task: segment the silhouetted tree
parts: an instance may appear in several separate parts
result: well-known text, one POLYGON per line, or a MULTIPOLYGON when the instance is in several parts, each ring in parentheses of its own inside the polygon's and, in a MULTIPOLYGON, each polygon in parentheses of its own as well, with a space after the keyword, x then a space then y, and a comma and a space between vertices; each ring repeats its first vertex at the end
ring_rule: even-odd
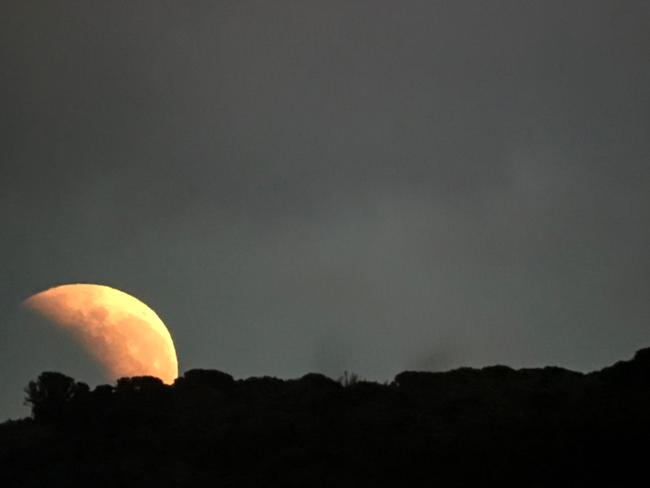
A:
POLYGON ((170 386, 153 377, 121 378, 115 386, 100 386, 89 392, 87 386, 59 373, 44 373, 26 387, 27 398, 36 419, 0 424, 0 486, 142 486, 169 487, 215 485, 236 487, 269 486, 351 487, 356 486, 417 486, 427 479, 431 485, 452 487, 481 486, 491 487, 642 486, 650 430, 650 350, 642 350, 633 358, 588 375, 552 367, 515 370, 509 367, 461 368, 446 372, 403 372, 389 385, 360 380, 350 375, 338 382, 314 372, 297 379, 285 380, 267 376, 237 380, 217 370, 191 370, 170 386))
POLYGON ((25 389, 26 396, 25 403, 31 405, 33 418, 38 421, 47 422, 53 421, 58 419, 62 416, 67 405, 74 399, 89 392, 89 387, 85 383, 77 382, 72 378, 57 372, 42 372, 36 381, 30 381, 28 385, 25 389))
POLYGON ((115 390, 117 393, 136 392, 153 392, 158 391, 164 388, 164 384, 160 378, 149 376, 137 376, 133 377, 127 377, 119 378, 115 390))
POLYGON ((351 386, 358 382, 360 380, 359 376, 355 373, 350 373, 346 370, 342 376, 338 378, 338 381, 342 386, 347 387, 351 386))
POLYGON ((174 387, 209 387, 217 390, 226 392, 232 390, 235 383, 233 377, 226 373, 217 370, 197 369, 191 369, 193 370, 186 371, 183 376, 176 379, 174 383, 174 387))

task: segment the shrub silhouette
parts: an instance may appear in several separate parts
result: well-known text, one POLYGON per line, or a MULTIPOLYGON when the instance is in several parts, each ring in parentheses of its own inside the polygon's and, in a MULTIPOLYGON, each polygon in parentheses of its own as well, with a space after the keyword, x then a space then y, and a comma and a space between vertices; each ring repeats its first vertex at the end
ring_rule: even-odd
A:
POLYGON ((214 485, 231 486, 341 486, 484 486, 491 487, 638 486, 643 477, 650 429, 650 349, 639 351, 634 358, 586 375, 554 367, 516 370, 503 366, 432 373, 411 371, 399 373, 389 385, 349 377, 339 382, 313 372, 292 380, 264 377, 236 380, 221 371, 191 369, 170 386, 153 377, 120 378, 115 386, 101 385, 93 390, 60 373, 45 372, 27 386, 27 401, 32 407, 33 418, 0 424, 0 486, 144 486, 166 487, 214 485))
POLYGON ((346 370, 342 376, 338 378, 338 381, 342 386, 347 387, 351 386, 358 382, 360 380, 359 376, 355 373, 350 373, 346 370))
POLYGON ((174 387, 207 387, 222 391, 231 391, 234 386, 234 380, 232 376, 217 370, 193 369, 184 373, 182 377, 177 378, 174 383, 174 387))
POLYGON ((26 395, 25 403, 31 406, 34 419, 41 422, 50 422, 59 419, 65 412, 65 408, 75 399, 88 393, 89 389, 88 385, 76 381, 70 377, 57 372, 42 372, 36 381, 30 381, 25 390, 26 395))
POLYGON ((126 393, 130 392, 132 393, 143 392, 143 393, 159 391, 164 388, 164 384, 161 379, 151 376, 137 376, 135 377, 127 377, 119 378, 115 390, 118 393, 126 393))

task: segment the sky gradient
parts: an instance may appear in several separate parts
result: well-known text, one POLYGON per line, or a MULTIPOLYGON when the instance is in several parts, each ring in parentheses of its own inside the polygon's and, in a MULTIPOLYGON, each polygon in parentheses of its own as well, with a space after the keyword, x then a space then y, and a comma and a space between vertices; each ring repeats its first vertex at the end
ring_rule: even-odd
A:
POLYGON ((15 0, 0 5, 0 225, 0 357, 19 398, 24 381, 11 357, 47 358, 55 366, 63 352, 47 334, 26 352, 16 305, 31 294, 61 283, 90 282, 116 287, 144 301, 164 320, 174 338, 181 371, 196 367, 221 369, 236 376, 267 375, 294 377, 316 370, 337 378, 346 369, 366 378, 388 380, 404 369, 442 369, 499 363, 520 366, 554 364, 580 370, 597 369, 650 344, 650 66, 648 62, 650 13, 646 0, 532 1, 361 1, 25 2, 15 0))

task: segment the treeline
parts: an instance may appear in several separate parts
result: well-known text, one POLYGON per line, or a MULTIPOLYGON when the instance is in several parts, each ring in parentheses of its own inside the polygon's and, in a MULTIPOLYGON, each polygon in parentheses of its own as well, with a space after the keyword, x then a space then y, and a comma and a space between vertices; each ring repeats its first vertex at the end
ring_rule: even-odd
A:
POLYGON ((389 385, 363 381, 351 376, 340 382, 315 373, 291 381, 268 377, 238 380, 220 371, 191 369, 169 386, 152 377, 121 378, 115 385, 102 385, 92 389, 60 373, 46 372, 26 387, 26 401, 32 406, 32 418, 0 424, 0 487, 92 486, 97 487, 255 486, 318 487, 436 486, 447 487, 506 486, 528 487, 643 486, 650 439, 650 348, 638 352, 634 358, 587 375, 553 367, 516 370, 500 365, 481 369, 464 368, 442 373, 402 372, 389 385))

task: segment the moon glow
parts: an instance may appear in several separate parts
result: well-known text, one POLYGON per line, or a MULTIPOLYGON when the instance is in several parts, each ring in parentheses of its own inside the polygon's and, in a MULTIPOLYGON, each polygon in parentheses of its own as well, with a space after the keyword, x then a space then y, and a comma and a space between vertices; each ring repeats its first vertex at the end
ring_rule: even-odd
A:
POLYGON ((102 366, 109 379, 114 380, 121 377, 150 375, 155 376, 169 384, 178 376, 178 367, 176 354, 171 335, 162 321, 154 311, 138 299, 121 291, 104 285, 86 284, 70 284, 54 287, 34 295, 23 301, 23 306, 35 312, 52 323, 69 331, 102 366))

